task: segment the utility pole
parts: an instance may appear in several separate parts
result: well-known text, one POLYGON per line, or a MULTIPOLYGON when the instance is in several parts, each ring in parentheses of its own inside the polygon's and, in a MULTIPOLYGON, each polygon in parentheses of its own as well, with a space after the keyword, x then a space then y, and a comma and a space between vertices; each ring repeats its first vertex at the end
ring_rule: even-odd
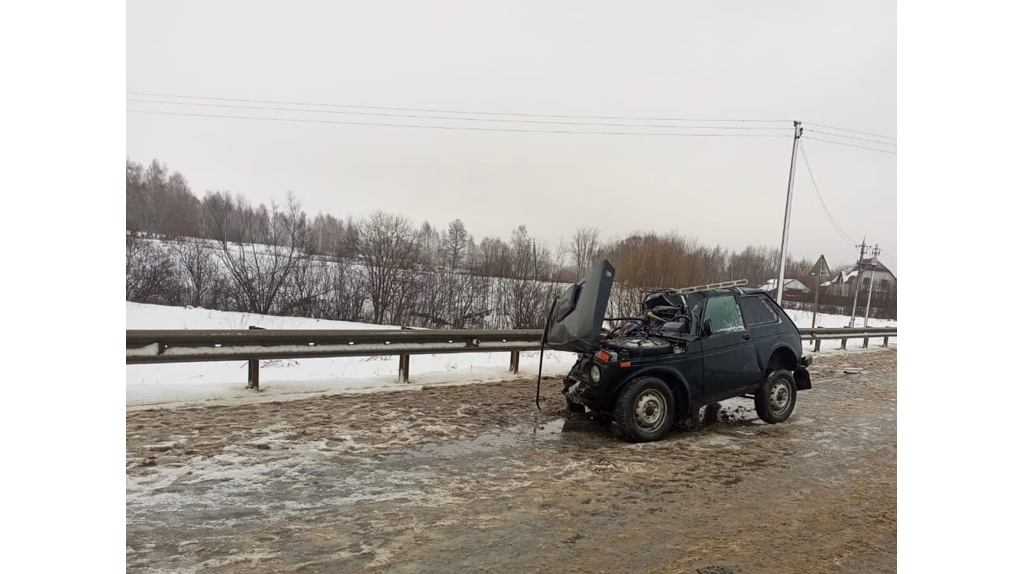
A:
POLYGON ((815 278, 815 290, 814 309, 812 317, 812 329, 816 327, 816 317, 818 312, 819 294, 821 279, 824 276, 831 276, 831 273, 827 265, 824 255, 821 255, 812 270, 812 274, 815 278))
POLYGON ((819 291, 821 280, 819 271, 819 276, 815 276, 815 288, 814 307, 812 317, 812 322, 811 329, 815 328, 816 324, 816 316, 818 311, 819 299, 819 291))
POLYGON ((795 176, 795 166, 799 143, 802 132, 801 121, 794 121, 794 135, 787 193, 779 268, 779 277, 777 287, 777 302, 781 307, 784 289, 786 257, 788 248, 789 231, 791 215, 792 199, 795 176))
POLYGON ((871 263, 871 273, 869 285, 868 299, 867 300, 864 319, 864 327, 868 326, 870 308, 874 277, 876 267, 877 257, 880 252, 877 243, 872 251, 873 257, 871 263))
POLYGON ((534 280, 536 281, 539 275, 538 268, 538 263, 536 243, 536 239, 534 237, 532 247, 532 251, 534 267, 534 280))
POLYGON ((857 275, 854 284, 854 288, 855 292, 853 302, 849 326, 851 328, 855 327, 855 314, 861 279, 862 265, 866 247, 866 238, 862 238, 862 244, 855 246, 860 248, 860 254, 857 266, 857 275))

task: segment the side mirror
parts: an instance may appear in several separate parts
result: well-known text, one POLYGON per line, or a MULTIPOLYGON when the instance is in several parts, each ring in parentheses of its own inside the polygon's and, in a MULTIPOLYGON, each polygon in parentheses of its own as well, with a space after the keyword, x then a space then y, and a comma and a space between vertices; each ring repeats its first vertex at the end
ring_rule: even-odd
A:
POLYGON ((702 325, 701 332, 701 336, 708 336, 712 334, 712 321, 709 319, 705 319, 702 325))

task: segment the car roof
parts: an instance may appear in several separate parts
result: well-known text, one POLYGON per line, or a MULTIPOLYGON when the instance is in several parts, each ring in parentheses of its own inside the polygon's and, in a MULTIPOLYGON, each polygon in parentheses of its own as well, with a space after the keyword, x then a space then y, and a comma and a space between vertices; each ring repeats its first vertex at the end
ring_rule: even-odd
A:
POLYGON ((755 295, 759 293, 767 293, 764 291, 756 288, 734 287, 718 288, 697 291, 684 294, 687 302, 687 306, 691 308, 706 299, 717 294, 731 294, 743 296, 755 295))

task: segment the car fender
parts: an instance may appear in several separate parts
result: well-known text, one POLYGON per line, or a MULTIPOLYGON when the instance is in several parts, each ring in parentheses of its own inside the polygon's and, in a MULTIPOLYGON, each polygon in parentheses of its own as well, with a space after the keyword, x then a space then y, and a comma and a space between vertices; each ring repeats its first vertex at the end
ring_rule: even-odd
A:
POLYGON ((784 341, 777 341, 770 347, 770 351, 763 357, 759 356, 761 371, 767 373, 771 357, 781 350, 792 357, 792 365, 787 369, 795 372, 799 365, 799 360, 801 356, 801 352, 796 351, 791 345, 784 341))
POLYGON ((677 388, 681 394, 681 398, 689 405, 692 405, 695 400, 699 402, 700 394, 696 388, 681 373, 676 370, 665 367, 661 365, 652 365, 638 368, 620 381, 612 393, 617 396, 629 382, 640 377, 649 376, 660 378, 666 382, 670 387, 677 388))

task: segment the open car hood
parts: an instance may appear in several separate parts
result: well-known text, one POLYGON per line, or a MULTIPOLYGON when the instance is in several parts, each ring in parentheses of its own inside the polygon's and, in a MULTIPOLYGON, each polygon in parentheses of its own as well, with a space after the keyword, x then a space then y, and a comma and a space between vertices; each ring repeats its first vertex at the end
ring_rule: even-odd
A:
POLYGON ((593 268, 581 281, 570 286, 557 298, 549 319, 547 337, 545 346, 557 350, 584 353, 592 352, 599 347, 601 330, 615 274, 614 267, 605 259, 593 268))

